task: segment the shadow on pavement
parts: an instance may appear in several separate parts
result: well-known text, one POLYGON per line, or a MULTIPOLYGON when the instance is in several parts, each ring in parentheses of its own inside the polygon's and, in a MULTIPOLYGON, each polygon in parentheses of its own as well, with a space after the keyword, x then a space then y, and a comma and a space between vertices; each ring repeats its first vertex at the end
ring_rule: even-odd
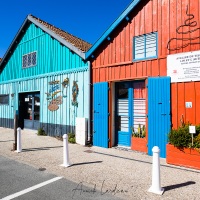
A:
POLYGON ((90 162, 76 163, 71 165, 70 167, 73 166, 82 165, 89 164, 102 163, 104 161, 92 161, 94 162, 90 162))
POLYGON ((1 142, 10 142, 15 140, 6 140, 4 141, 0 141, 1 142))
MULTIPOLYGON (((128 160, 139 162, 149 164, 153 165, 152 164, 152 162, 145 161, 132 158, 128 158, 120 156, 118 156, 110 154, 104 153, 94 151, 92 152, 98 154, 102 155, 114 157, 128 160)), ((160 164, 161 167, 171 168, 174 169, 186 171, 196 173, 200 173, 200 171, 194 171, 195 169, 194 170, 190 169, 192 170, 184 168, 180 168, 173 166, 169 165, 165 164, 167 165, 160 164)))
POLYGON ((56 146, 52 147, 46 147, 36 148, 22 149, 22 152, 37 151, 48 150, 49 150, 53 148, 61 148, 64 146, 56 146))
POLYGON ((184 187, 190 185, 195 184, 197 183, 193 181, 189 181, 182 183, 168 186, 163 187, 165 192, 166 191, 167 191, 175 189, 182 187, 184 187))

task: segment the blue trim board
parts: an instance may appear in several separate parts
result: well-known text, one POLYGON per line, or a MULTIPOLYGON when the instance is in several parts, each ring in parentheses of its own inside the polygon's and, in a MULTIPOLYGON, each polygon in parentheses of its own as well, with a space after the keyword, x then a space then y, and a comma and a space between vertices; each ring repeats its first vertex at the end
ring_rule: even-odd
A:
POLYGON ((122 13, 111 25, 103 34, 96 42, 86 53, 86 58, 87 60, 89 56, 90 57, 92 53, 96 50, 105 39, 107 39, 107 38, 116 27, 121 23, 123 19, 127 17, 127 16, 135 7, 141 0, 133 0, 132 2, 122 13))
POLYGON ((22 81, 37 79, 51 76, 55 76, 63 74, 67 74, 76 73, 87 71, 88 71, 88 66, 85 66, 85 67, 70 69, 65 70, 61 71, 53 72, 40 75, 33 76, 29 77, 31 76, 28 77, 16 79, 6 81, 0 82, 0 85, 10 83, 22 81))

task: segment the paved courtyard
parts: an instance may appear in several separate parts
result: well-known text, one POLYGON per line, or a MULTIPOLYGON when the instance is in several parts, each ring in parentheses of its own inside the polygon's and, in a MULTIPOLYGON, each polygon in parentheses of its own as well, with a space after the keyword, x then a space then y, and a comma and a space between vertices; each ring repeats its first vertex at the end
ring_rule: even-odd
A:
POLYGON ((22 130, 22 152, 18 153, 11 151, 13 146, 14 138, 14 133, 13 129, 0 128, 0 155, 17 161, 39 169, 65 178, 78 184, 82 183, 90 188, 94 188, 94 186, 100 191, 109 193, 118 199, 155 199, 187 199, 199 199, 200 193, 200 171, 166 164, 166 159, 160 159, 161 167, 161 185, 165 190, 162 196, 147 192, 151 185, 152 157, 139 152, 129 151, 114 148, 110 149, 106 149, 97 147, 87 147, 75 144, 69 144, 69 157, 72 164, 69 168, 64 168, 60 166, 63 162, 63 142, 55 138, 46 136, 37 136, 36 131, 30 130, 22 130))

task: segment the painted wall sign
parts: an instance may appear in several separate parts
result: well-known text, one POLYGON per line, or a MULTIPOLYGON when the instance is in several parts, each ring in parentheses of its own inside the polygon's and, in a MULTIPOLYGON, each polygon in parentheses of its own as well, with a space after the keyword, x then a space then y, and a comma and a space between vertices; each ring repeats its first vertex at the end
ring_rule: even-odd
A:
POLYGON ((61 82, 59 80, 55 80, 50 82, 49 83, 50 87, 49 92, 45 93, 47 94, 47 99, 49 102, 48 109, 51 111, 55 111, 59 109, 59 106, 58 105, 62 104, 62 96, 57 96, 57 94, 61 92, 59 83, 61 82))
POLYGON ((170 55, 167 56, 167 76, 170 76, 171 78, 171 82, 180 82, 199 81, 200 79, 200 51, 196 51, 192 52, 182 53, 170 55))
POLYGON ((67 96, 67 89, 69 82, 69 78, 65 78, 63 82, 62 83, 62 89, 63 87, 62 91, 63 97, 66 98, 67 96))
POLYGON ((77 81, 73 81, 72 92, 72 105, 78 107, 78 103, 77 98, 79 91, 79 90, 78 86, 77 81))
POLYGON ((48 109, 51 111, 55 111, 59 109, 59 105, 63 103, 63 98, 66 98, 67 96, 67 89, 69 82, 69 78, 65 78, 61 84, 61 85, 60 85, 60 81, 58 80, 56 80, 49 82, 50 87, 49 91, 45 93, 47 96, 47 101, 49 102, 48 109), (62 92, 60 89, 62 84, 62 92), (58 96, 58 94, 60 94, 61 92, 61 95, 58 96))
POLYGON ((55 81, 50 81, 49 83, 50 85, 59 84, 61 82, 58 80, 53 80, 55 81))
POLYGON ((54 85, 49 89, 49 93, 51 93, 61 88, 60 87, 57 83, 56 85, 54 85))
POLYGON ((50 111, 55 111, 59 109, 59 106, 58 105, 62 104, 62 96, 58 96, 58 97, 52 100, 49 105, 48 108, 50 111))
POLYGON ((51 111, 55 111, 59 109, 59 106, 55 104, 51 103, 48 105, 48 109, 51 111))
POLYGON ((198 24, 197 21, 194 21, 194 15, 189 13, 188 9, 189 11, 188 5, 186 9, 186 14, 188 17, 184 22, 184 24, 180 25, 176 30, 177 36, 176 38, 172 38, 168 41, 167 48, 168 50, 173 51, 181 49, 186 47, 189 45, 200 44, 200 40, 199 42, 200 36, 194 37, 192 37, 192 33, 195 32, 199 33, 200 28, 196 25, 198 24), (184 33, 185 37, 183 37, 183 35, 184 33))

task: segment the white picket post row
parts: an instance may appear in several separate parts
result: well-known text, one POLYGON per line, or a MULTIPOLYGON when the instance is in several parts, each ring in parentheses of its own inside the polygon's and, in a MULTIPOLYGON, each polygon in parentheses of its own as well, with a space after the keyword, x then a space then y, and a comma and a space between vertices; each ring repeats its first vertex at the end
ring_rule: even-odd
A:
POLYGON ((164 190, 162 187, 161 189, 160 173, 160 150, 158 146, 154 146, 152 149, 153 154, 153 158, 152 173, 152 184, 148 191, 156 194, 162 195, 164 191, 164 190))

